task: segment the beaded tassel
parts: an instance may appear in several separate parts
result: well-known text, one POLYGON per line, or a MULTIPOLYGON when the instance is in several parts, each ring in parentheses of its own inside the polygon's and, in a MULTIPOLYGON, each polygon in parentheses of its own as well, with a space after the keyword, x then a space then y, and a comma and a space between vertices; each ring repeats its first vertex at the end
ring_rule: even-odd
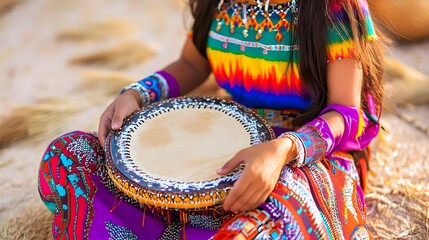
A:
POLYGON ((221 11, 221 9, 224 3, 224 0, 220 0, 218 6, 218 10, 221 11))
POLYGON ((296 25, 298 20, 298 16, 297 18, 298 12, 298 8, 296 2, 296 0, 291 0, 290 7, 291 10, 294 16, 293 21, 294 25, 296 25))
POLYGON ((242 33, 243 33, 243 35, 246 39, 248 36, 248 30, 249 26, 248 24, 247 7, 247 3, 243 4, 243 24, 245 28, 242 33))
MULTIPOLYGON (((258 31, 257 29, 257 33, 255 37, 255 38, 257 41, 261 39, 262 37, 263 28, 262 30, 260 26, 259 27, 258 31)), ((257 0, 257 6, 260 12, 262 12, 262 9, 263 5, 261 1, 259 0, 257 0)))

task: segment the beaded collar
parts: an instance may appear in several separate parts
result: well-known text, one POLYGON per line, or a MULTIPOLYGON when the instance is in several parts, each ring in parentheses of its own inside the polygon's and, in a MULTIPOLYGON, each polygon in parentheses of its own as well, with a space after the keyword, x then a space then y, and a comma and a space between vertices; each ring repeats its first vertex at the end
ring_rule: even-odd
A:
POLYGON ((228 1, 220 0, 218 6, 218 12, 216 15, 217 24, 216 31, 219 32, 224 23, 229 26, 231 34, 234 34, 236 27, 244 27, 242 33, 244 37, 248 37, 248 30, 252 27, 257 33, 254 39, 258 40, 261 38, 264 31, 277 31, 276 39, 279 43, 283 40, 284 36, 281 30, 285 29, 289 31, 292 25, 296 25, 298 12, 297 0, 230 0, 228 1), (286 18, 289 12, 293 13, 293 19, 289 19, 292 23, 286 18), (276 19, 273 21, 273 16, 276 19))

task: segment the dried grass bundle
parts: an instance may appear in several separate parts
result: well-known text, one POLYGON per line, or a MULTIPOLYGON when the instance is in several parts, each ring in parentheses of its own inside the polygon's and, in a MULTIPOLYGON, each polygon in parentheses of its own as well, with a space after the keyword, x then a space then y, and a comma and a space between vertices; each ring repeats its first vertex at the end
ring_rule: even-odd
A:
POLYGON ((0 225, 0 239, 17 240, 25 239, 28 240, 45 240, 52 239, 51 228, 52 214, 44 207, 40 205, 36 205, 26 209, 25 211, 17 211, 15 216, 12 218, 4 220, 0 225))
POLYGON ((64 99, 49 99, 37 104, 20 107, 13 110, 10 115, 7 116, 0 121, 0 149, 11 143, 22 140, 39 140, 48 136, 52 136, 58 133, 69 118, 88 104, 88 100, 83 100, 63 98, 64 99))
POLYGON ((69 119, 87 107, 106 102, 112 95, 116 95, 122 88, 135 81, 136 78, 121 72, 101 71, 87 71, 83 73, 84 82, 70 96, 62 98, 53 98, 44 100, 36 104, 20 107, 15 109, 7 116, 0 120, 0 149, 12 143, 23 140, 30 140, 35 141, 56 135, 60 133, 69 119))
POLYGON ((91 41, 103 39, 113 37, 122 36, 133 32, 134 28, 131 23, 121 19, 109 19, 102 22, 97 23, 86 26, 73 27, 65 29, 58 33, 57 38, 60 40, 87 41, 91 41))
POLYGON ((75 57, 70 60, 70 63, 74 64, 85 65, 100 65, 112 69, 123 69, 127 67, 142 63, 148 60, 154 53, 153 49, 146 44, 141 42, 133 41, 121 41, 123 42, 116 43, 116 45, 110 48, 79 56, 75 57))
POLYGON ((83 82, 78 86, 77 91, 84 92, 90 92, 91 95, 105 96, 109 96, 118 94, 124 87, 136 81, 138 78, 127 74, 123 72, 111 71, 102 71, 92 70, 90 71, 86 71, 82 72, 83 82))
POLYGON ((429 77, 402 63, 397 60, 391 58, 387 58, 385 63, 386 65, 386 77, 385 90, 386 94, 385 103, 388 109, 395 109, 398 105, 410 104, 414 105, 425 104, 429 103, 429 77))
POLYGON ((2 14, 8 11, 18 4, 22 2, 22 0, 1 0, 0 3, 0 14, 2 14))

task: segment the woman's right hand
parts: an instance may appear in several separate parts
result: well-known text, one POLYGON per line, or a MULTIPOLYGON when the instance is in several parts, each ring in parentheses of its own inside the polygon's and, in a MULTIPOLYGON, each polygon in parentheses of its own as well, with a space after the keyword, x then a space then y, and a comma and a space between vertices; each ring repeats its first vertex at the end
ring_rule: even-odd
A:
POLYGON ((136 111, 140 109, 141 98, 138 92, 134 90, 128 90, 122 94, 117 97, 106 109, 100 118, 98 133, 98 138, 102 146, 104 146, 107 137, 110 131, 120 129, 123 123, 124 119, 136 111))

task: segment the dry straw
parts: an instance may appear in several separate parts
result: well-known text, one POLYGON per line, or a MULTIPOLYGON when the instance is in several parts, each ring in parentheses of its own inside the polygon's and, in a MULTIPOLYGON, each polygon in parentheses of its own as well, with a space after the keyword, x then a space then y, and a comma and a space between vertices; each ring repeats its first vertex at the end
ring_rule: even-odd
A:
POLYGON ((386 81, 384 85, 385 89, 384 110, 390 111, 403 121, 409 124, 424 134, 429 135, 429 127, 403 112, 400 107, 408 106, 407 107, 411 106, 427 104, 429 103, 429 77, 406 65, 395 59, 390 58, 386 58, 385 64, 386 68, 386 81))
POLYGON ((18 4, 22 2, 24 0, 1 0, 0 3, 0 15, 8 11, 18 4))
POLYGON ((425 148, 425 146, 415 146, 409 137, 414 135, 407 136, 399 135, 398 127, 390 130, 392 135, 382 132, 383 137, 377 139, 374 145, 376 149, 374 157, 371 161, 371 167, 372 171, 369 175, 368 193, 366 194, 367 210, 368 217, 367 222, 371 231, 376 239, 429 239, 429 187, 427 184, 427 176, 423 174, 429 169, 424 164, 427 154, 421 154, 417 149, 425 148), (396 139, 400 139, 399 144, 395 144, 396 139), (419 169, 415 169, 411 166, 419 166, 419 169), (410 171, 403 170, 408 168, 410 171), (407 139, 406 143, 403 139, 407 139))
POLYGON ((148 60, 154 53, 153 49, 146 44, 138 41, 122 41, 114 44, 114 46, 101 50, 75 57, 70 60, 70 63, 74 64, 83 65, 97 65, 105 67, 111 69, 123 69, 135 65, 140 64, 148 60))
POLYGON ((14 109, 11 114, 0 121, 0 147, 4 147, 9 144, 22 140, 29 139, 39 139, 44 136, 54 133, 65 119, 77 112, 77 105, 51 104, 34 104, 36 105, 25 106, 14 109))
POLYGON ((88 41, 103 40, 108 38, 117 37, 122 37, 129 34, 133 32, 134 28, 131 23, 121 19, 108 19, 101 22, 79 27, 70 27, 65 29, 58 33, 57 38, 60 40, 83 41, 88 41))
POLYGON ((51 229, 52 215, 46 208, 39 204, 30 207, 22 211, 17 211, 15 216, 11 218, 4 220, 0 223, 0 239, 15 240, 45 240, 52 239, 51 229))
POLYGON ((416 105, 429 103, 429 77, 402 63, 397 60, 391 58, 387 58, 385 63, 386 65, 386 77, 385 90, 386 94, 385 103, 388 108, 394 108, 400 105, 409 104, 416 105))
POLYGON ((61 98, 49 99, 36 104, 16 108, 7 116, 0 120, 0 149, 15 142, 22 140, 32 140, 36 141, 58 134, 66 122, 83 108, 92 102, 99 100, 95 98, 84 98, 61 98))

